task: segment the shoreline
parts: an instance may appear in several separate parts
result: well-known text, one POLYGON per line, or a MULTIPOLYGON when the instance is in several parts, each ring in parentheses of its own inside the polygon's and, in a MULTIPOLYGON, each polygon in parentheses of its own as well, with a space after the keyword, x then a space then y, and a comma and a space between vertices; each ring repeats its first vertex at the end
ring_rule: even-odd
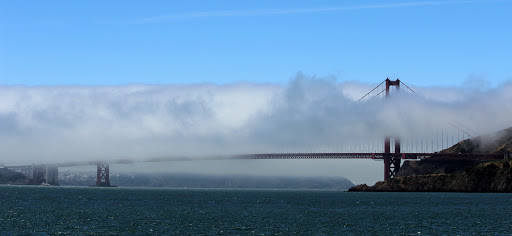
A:
POLYGON ((374 185, 370 186, 363 184, 355 186, 349 189, 348 192, 449 192, 472 193, 512 193, 512 170, 510 161, 493 161, 491 162, 486 162, 467 167, 463 170, 459 172, 453 173, 425 174, 421 175, 401 176, 378 182, 374 185))

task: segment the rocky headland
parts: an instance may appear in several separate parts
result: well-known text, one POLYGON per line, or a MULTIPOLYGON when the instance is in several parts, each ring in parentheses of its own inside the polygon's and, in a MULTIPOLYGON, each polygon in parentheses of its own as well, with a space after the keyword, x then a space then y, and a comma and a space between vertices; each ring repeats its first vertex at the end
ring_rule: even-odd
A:
MULTIPOLYGON (((512 162, 508 160, 487 162, 466 160, 426 160, 417 161, 405 161, 399 171, 397 177, 378 182, 373 186, 369 186, 365 184, 360 185, 350 188, 349 191, 400 192, 512 192, 512 162)), ((441 153, 503 153, 512 151, 512 127, 496 133, 465 140, 449 148, 442 151, 441 153)))

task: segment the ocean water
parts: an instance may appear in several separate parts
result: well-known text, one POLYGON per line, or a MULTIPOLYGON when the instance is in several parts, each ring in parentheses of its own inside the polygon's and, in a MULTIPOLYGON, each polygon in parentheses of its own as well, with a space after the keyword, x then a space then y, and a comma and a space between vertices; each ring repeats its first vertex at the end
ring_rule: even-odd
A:
POLYGON ((297 190, 263 190, 119 188, 56 187, 24 186, 0 186, 0 235, 48 235, 59 234, 82 235, 116 235, 273 235, 455 235, 495 235, 512 234, 512 194, 440 193, 358 193, 338 191, 297 190))

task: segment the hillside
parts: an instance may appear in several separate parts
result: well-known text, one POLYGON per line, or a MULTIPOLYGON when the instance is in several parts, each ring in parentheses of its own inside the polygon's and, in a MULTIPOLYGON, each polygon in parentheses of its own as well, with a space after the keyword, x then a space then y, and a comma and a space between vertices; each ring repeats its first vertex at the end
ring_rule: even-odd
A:
POLYGON ((462 141, 451 147, 440 152, 443 153, 502 153, 504 149, 512 153, 512 127, 511 127, 495 133, 484 135, 479 136, 471 139, 467 139, 462 141))
POLYGON ((436 174, 412 176, 408 176, 392 178, 386 181, 380 181, 373 186, 361 185, 352 188, 348 191, 403 192, 512 192, 512 173, 511 162, 508 161, 504 162, 492 162, 484 163, 465 169, 463 172, 455 174, 436 174))
POLYGON ((22 174, 20 173, 14 172, 4 168, 1 168, 0 171, 0 184, 19 183, 25 183, 27 178, 22 174))
MULTIPOLYGON (((428 192, 432 191, 437 192, 512 192, 512 169, 510 160, 489 162, 465 160, 426 160, 417 161, 405 161, 398 172, 398 177, 378 182, 374 186, 360 185, 352 188, 348 191, 383 191, 428 192)), ((462 141, 455 145, 440 152, 442 153, 502 153, 505 151, 512 151, 512 127, 495 133, 474 138, 462 141)))
MULTIPOLYGON (((347 189, 355 185, 347 179, 342 177, 281 177, 259 176, 237 175, 224 175, 220 176, 212 175, 186 174, 168 174, 164 173, 156 174, 140 174, 123 174, 112 176, 110 178, 111 183, 118 186, 129 187, 162 187, 193 188, 255 188, 278 189, 347 189)), ((91 185, 95 180, 95 176, 90 175, 86 178, 81 177, 75 178, 62 178, 58 181, 60 185, 67 185, 84 186, 91 185)))

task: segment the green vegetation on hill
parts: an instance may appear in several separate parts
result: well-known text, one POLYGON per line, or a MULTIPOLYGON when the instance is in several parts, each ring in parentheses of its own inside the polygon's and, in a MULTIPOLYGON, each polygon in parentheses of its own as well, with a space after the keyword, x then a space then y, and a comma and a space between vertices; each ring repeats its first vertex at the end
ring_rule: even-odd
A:
POLYGON ((478 164, 482 163, 482 161, 472 160, 433 160, 426 159, 419 161, 405 161, 402 165, 397 175, 398 177, 413 176, 421 175, 438 174, 450 174, 459 173, 463 171, 469 167, 472 167, 478 164))
MULTIPOLYGON (((256 188, 279 189, 347 189, 355 185, 347 179, 342 177, 280 177, 258 176, 232 175, 221 176, 209 175, 185 174, 122 174, 110 177, 110 182, 118 186, 131 187, 152 187, 205 188, 256 188)), ((90 185, 94 183, 94 176, 87 178, 72 179, 62 178, 58 181, 60 185, 90 185)))
POLYGON ((19 182, 25 182, 23 181, 27 178, 22 174, 17 172, 14 172, 4 168, 1 168, 0 171, 0 184, 5 184, 19 182))
POLYGON ((502 153, 505 149, 512 153, 512 127, 511 127, 495 133, 479 136, 471 139, 467 139, 462 141, 451 147, 440 152, 443 153, 502 153))
MULTIPOLYGON (((378 182, 374 186, 360 185, 352 188, 348 191, 398 191, 415 192, 413 191, 426 192, 432 191, 439 192, 512 192, 512 170, 510 160, 488 162, 465 160, 427 160, 418 161, 408 161, 404 162, 398 173, 398 177, 378 182)), ((442 153, 502 153, 505 151, 512 151, 512 127, 495 133, 474 138, 462 141, 455 145, 440 152, 442 153)))
POLYGON ((376 183, 374 186, 360 185, 352 188, 348 191, 374 191, 397 192, 512 192, 512 173, 511 162, 505 161, 503 162, 489 162, 466 168, 463 172, 454 174, 436 174, 398 177, 376 183))

